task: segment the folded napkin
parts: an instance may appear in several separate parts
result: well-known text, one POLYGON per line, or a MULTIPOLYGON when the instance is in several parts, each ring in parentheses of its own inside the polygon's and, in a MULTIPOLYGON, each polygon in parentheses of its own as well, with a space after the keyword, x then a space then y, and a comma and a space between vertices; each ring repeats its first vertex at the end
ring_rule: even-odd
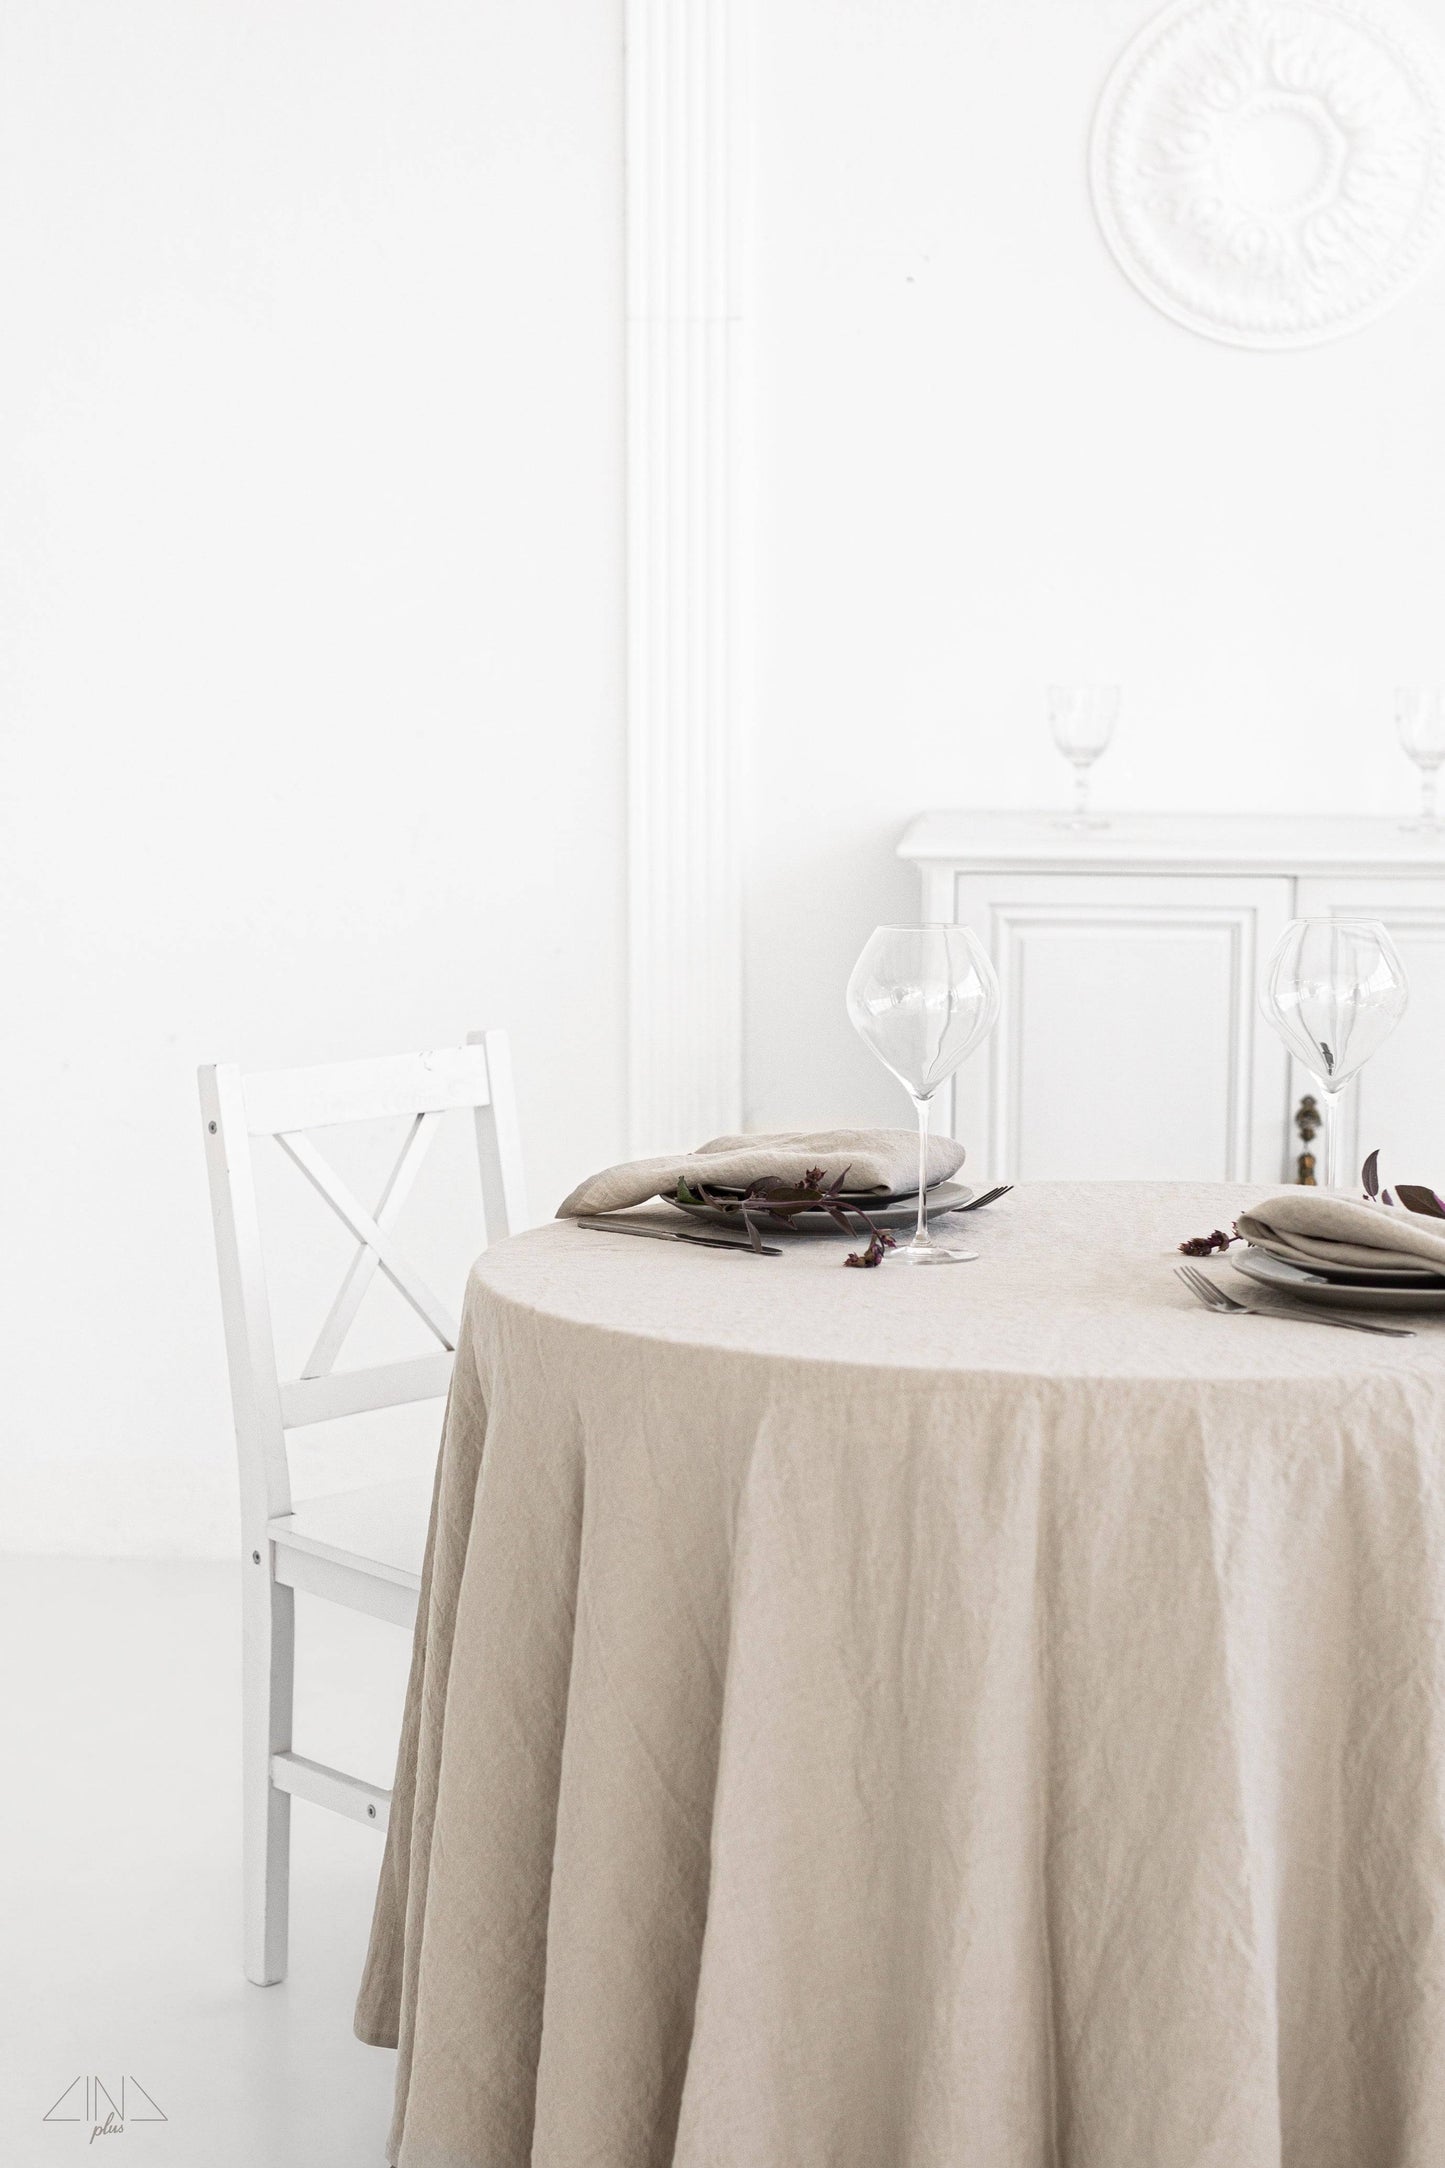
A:
POLYGON ((1236 1228, 1249 1242, 1275 1256, 1305 1268, 1338 1265, 1373 1268, 1383 1272, 1419 1272, 1422 1267, 1445 1275, 1445 1221, 1405 1210, 1301 1187, 1274 1196, 1239 1217, 1236 1228))
MULTIPOLYGON (((797 1184, 809 1169, 820 1168, 828 1182, 846 1174, 846 1193, 905 1190, 917 1185, 918 1141, 915 1131, 839 1129, 814 1133, 774 1133, 717 1137, 692 1152, 635 1161, 599 1172, 578 1186, 558 1208, 558 1218, 618 1211, 674 1189, 680 1179, 742 1189, 768 1176, 797 1184)), ((949 1137, 931 1137, 928 1145, 928 1186, 947 1180, 963 1164, 965 1150, 949 1137)))

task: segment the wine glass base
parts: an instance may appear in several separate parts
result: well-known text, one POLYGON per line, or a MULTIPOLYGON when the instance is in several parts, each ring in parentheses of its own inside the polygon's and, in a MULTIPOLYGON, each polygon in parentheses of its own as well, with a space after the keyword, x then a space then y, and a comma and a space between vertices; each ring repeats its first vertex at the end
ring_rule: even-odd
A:
POLYGON ((1055 820, 1053 825, 1057 828, 1069 831, 1096 831, 1108 829, 1112 824, 1107 816, 1086 814, 1062 816, 1055 820))
POLYGON ((931 1241, 920 1243, 915 1240, 888 1253, 888 1263, 899 1262, 915 1265, 950 1264, 977 1260, 979 1253, 964 1249, 951 1248, 931 1241))
POLYGON ((1422 817, 1398 823, 1401 832, 1425 835, 1438 838, 1445 837, 1445 819, 1422 817))

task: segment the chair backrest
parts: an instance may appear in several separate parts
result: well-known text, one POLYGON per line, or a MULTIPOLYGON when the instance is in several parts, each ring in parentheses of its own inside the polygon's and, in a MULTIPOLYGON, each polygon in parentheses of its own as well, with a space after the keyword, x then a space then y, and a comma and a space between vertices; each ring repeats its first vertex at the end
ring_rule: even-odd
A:
POLYGON ((246 1075, 230 1064, 200 1068, 199 1085, 247 1539, 252 1544, 267 1519, 292 1510, 286 1432, 336 1417, 439 1397, 448 1390, 458 1324, 397 1247, 392 1228, 443 1113, 453 1109, 474 1109, 486 1235, 491 1239, 526 1226, 527 1212, 508 1043, 504 1031, 473 1033, 466 1044, 425 1053, 246 1075), (358 1246, 300 1377, 284 1381, 278 1373, 251 1160, 251 1138, 271 1136, 353 1234, 358 1246), (333 1365, 375 1273, 387 1278, 427 1327, 439 1346, 421 1357, 338 1373, 333 1365), (305 1132, 393 1116, 411 1116, 405 1142, 373 1211, 366 1210, 305 1132))

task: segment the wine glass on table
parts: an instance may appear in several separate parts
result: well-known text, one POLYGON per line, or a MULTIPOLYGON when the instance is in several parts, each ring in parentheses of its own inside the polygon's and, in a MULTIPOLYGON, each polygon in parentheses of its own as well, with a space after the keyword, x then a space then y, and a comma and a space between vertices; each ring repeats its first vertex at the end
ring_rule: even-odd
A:
POLYGON ((1270 959, 1261 993, 1263 1011, 1287 1047, 1317 1083, 1324 1131, 1325 1186, 1334 1191, 1344 1186, 1340 1154, 1339 1102, 1345 1089, 1392 1032, 1408 1004, 1408 982, 1402 962, 1384 925, 1379 921, 1318 917, 1294 919, 1286 928, 1270 959))
POLYGON ((928 1232, 926 1206, 930 1106, 936 1092, 982 1042, 998 1017, 999 982, 986 951, 969 929, 954 924, 917 927, 878 927, 869 938, 848 981, 847 1008, 855 1028, 884 1066, 900 1081, 915 1104, 919 1128, 919 1181, 916 1230, 912 1241, 889 1252, 890 1258, 912 1265, 971 1261, 978 1253, 937 1242, 928 1232))
POLYGON ((1418 820, 1401 824, 1410 831, 1438 834, 1445 831, 1437 810, 1437 779, 1439 767, 1445 763, 1445 695, 1439 687, 1398 687, 1395 696, 1396 723, 1401 747, 1419 770, 1421 778, 1421 812, 1418 820))

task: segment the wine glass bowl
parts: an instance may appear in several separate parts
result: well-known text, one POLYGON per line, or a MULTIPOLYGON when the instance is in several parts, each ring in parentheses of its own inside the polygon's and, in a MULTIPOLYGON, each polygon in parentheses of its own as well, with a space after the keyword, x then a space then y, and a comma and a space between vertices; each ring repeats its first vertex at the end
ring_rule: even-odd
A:
POLYGON ((876 1057, 903 1086, 914 1102, 919 1122, 919 1184, 917 1225, 913 1241, 890 1252, 891 1257, 910 1263, 966 1262, 977 1254, 938 1243, 927 1233, 926 1206, 929 1108, 934 1095, 986 1037, 999 1012, 999 984, 988 954, 970 930, 954 924, 922 927, 880 927, 869 937, 849 979, 846 996, 849 1019, 876 1057))
POLYGON ((1314 1079, 1320 1092, 1325 1134, 1326 1187, 1340 1188, 1338 1103, 1344 1090, 1392 1033, 1408 1005, 1408 979, 1387 929, 1379 921, 1321 917, 1296 919, 1287 926, 1270 959, 1261 991, 1262 1010, 1287 1048, 1314 1079))
POLYGON ((1421 774, 1421 812, 1418 820, 1402 824, 1407 830, 1441 833, 1445 828, 1437 812, 1437 779, 1439 767, 1445 763, 1445 694, 1439 687, 1398 687, 1395 694, 1396 724, 1400 745, 1421 774))
POLYGON ((1049 686, 1048 709, 1051 730, 1056 747, 1074 767, 1074 801, 1071 815, 1063 825, 1073 828, 1107 827, 1107 821, 1089 812, 1090 770, 1110 744, 1119 710, 1119 686, 1049 686))

